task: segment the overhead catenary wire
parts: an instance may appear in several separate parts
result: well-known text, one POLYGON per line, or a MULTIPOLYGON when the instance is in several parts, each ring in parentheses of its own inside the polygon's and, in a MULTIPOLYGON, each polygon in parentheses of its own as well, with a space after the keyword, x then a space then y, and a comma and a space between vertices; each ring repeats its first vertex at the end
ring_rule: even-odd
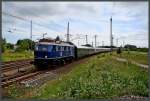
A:
POLYGON ((4 12, 2 12, 2 14, 16 18, 21 20, 30 22, 32 20, 25 19, 25 18, 14 15, 4 12))
MULTIPOLYGON (((7 12, 2 12, 3 15, 4 13, 4 15, 12 17, 20 20, 25 21, 29 23, 31 23, 32 20, 32 24, 33 26, 32 27, 34 28, 34 24, 41 27, 48 29, 48 30, 56 32, 56 34, 59 33, 59 34, 62 32, 57 31, 49 26, 41 24, 41 23, 34 21, 31 19, 24 18, 13 14, 5 13, 7 12)), ((67 28, 63 26, 62 25, 54 23, 54 25, 62 26, 64 28, 67 28)), ((106 22, 106 20, 98 20, 101 21, 106 22)), ((64 32, 65 34, 65 29, 64 30, 63 34, 64 32)), ((76 31, 70 30, 74 32, 76 31)), ((17 28, 17 30, 18 30, 18 29, 17 28)))
MULTIPOLYGON (((20 20, 25 21, 30 23, 32 19, 27 19, 19 16, 13 15, 15 14, 11 14, 4 12, 1 13, 7 16, 13 17, 20 20)), ((47 26, 41 24, 34 21, 34 23, 32 20, 32 24, 34 24, 45 28, 51 30, 55 32, 59 33, 61 33, 47 26)), ((60 25, 58 26, 62 26, 63 25, 60 25)), ((58 24, 57 23, 57 25, 58 25, 58 24)), ((64 27, 65 26, 63 26, 63 27, 64 27)))

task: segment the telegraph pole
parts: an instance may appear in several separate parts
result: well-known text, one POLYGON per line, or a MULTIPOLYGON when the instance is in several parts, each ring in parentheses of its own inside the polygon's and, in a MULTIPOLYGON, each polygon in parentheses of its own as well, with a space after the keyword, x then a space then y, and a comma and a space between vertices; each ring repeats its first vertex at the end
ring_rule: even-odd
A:
POLYGON ((93 36, 95 37, 95 52, 96 50, 96 45, 97 39, 96 41, 97 35, 93 36))
POLYGON ((102 41, 102 46, 104 46, 104 41, 102 41))
POLYGON ((97 35, 95 35, 95 49, 96 47, 96 41, 97 35))
POLYGON ((112 30, 112 16, 110 19, 110 42, 111 52, 112 50, 113 43, 112 30))
POLYGON ((68 21, 67 33, 67 42, 69 42, 70 41, 69 36, 69 23, 68 21))
POLYGON ((87 35, 86 36, 86 44, 88 44, 87 35))
POLYGON ((116 40, 116 46, 118 46, 118 37, 116 40))
POLYGON ((123 39, 123 48, 125 44, 125 43, 123 39))
POLYGON ((31 19, 30 26, 31 24, 30 29, 30 33, 31 45, 31 53, 32 51, 32 21, 31 19))

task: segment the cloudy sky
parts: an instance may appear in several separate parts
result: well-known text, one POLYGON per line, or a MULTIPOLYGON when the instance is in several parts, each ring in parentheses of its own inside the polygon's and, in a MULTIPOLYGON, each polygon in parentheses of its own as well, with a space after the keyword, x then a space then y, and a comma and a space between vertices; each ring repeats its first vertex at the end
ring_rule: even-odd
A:
POLYGON ((7 42, 16 43, 18 39, 30 38, 30 22, 32 19, 33 25, 33 40, 41 39, 44 32, 48 34, 44 37, 49 37, 54 38, 58 35, 64 40, 66 40, 67 26, 68 20, 70 24, 70 29, 71 39, 76 45, 80 45, 85 44, 85 35, 88 35, 88 44, 94 42, 94 35, 97 35, 97 44, 102 46, 102 40, 104 43, 104 45, 110 45, 110 18, 112 15, 112 29, 114 40, 114 44, 119 46, 125 44, 131 44, 136 45, 139 47, 148 47, 148 2, 2 2, 2 34, 4 38, 6 38, 7 42), (118 38, 118 44, 116 43, 118 38))

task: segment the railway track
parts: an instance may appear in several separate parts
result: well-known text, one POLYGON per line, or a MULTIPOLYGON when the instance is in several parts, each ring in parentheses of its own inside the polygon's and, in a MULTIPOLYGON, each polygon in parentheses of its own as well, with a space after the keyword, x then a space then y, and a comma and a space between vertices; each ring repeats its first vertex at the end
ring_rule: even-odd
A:
MULTIPOLYGON (((73 66, 71 65, 75 65, 76 63, 80 63, 80 61, 82 61, 86 59, 88 57, 96 55, 97 54, 92 54, 94 55, 91 55, 84 57, 78 59, 71 62, 68 62, 62 66, 59 65, 55 66, 57 65, 53 65, 50 69, 46 70, 38 71, 37 70, 33 71, 26 71, 26 72, 15 75, 10 76, 6 77, 4 77, 2 78, 3 82, 1 82, 1 86, 4 87, 9 85, 15 82, 19 82, 29 78, 33 78, 35 76, 43 73, 43 74, 50 71, 55 74, 60 74, 64 72, 66 72, 71 69, 69 68, 73 66)), ((30 65, 28 64, 34 60, 28 60, 25 62, 24 60, 20 60, 22 61, 18 61, 22 63, 15 62, 11 63, 10 61, 10 63, 6 63, 6 64, 13 65, 15 66, 6 67, 4 67, 8 69, 4 69, 4 68, 3 66, 4 71, 11 70, 8 68, 12 67, 11 68, 13 67, 14 69, 18 67, 15 67, 17 63, 17 66, 23 66, 30 65), (23 64, 24 63, 26 64, 23 64)), ((7 66, 9 65, 4 65, 7 66)))
POLYGON ((2 69, 2 73, 5 72, 7 72, 15 69, 19 69, 26 66, 30 66, 33 60, 34 59, 23 59, 25 60, 20 60, 7 62, 3 62, 1 66, 2 66, 2 67, 1 71, 2 69))
POLYGON ((10 84, 18 80, 16 79, 19 77, 21 77, 31 73, 35 72, 36 70, 37 69, 33 68, 34 66, 32 65, 33 59, 25 59, 23 60, 11 61, 7 62, 3 62, 1 66, 2 66, 1 71, 2 69, 1 80, 1 86, 5 86, 10 84))
POLYGON ((37 75, 41 73, 40 71, 36 71, 38 72, 27 73, 23 75, 18 77, 18 76, 12 79, 8 80, 4 82, 1 82, 1 86, 4 87, 5 87, 15 82, 16 82, 29 78, 37 75))

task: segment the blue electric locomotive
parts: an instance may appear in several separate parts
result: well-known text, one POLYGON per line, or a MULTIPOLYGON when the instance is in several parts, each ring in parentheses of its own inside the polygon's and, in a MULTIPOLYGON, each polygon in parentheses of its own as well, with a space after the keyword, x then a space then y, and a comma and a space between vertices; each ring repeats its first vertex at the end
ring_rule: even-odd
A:
POLYGON ((43 68, 48 66, 49 65, 59 63, 63 64, 66 60, 71 60, 75 58, 75 47, 76 49, 75 45, 69 43, 63 42, 58 42, 60 43, 54 42, 39 42, 35 45, 34 56, 34 63, 37 67, 38 65, 38 68, 43 68))

